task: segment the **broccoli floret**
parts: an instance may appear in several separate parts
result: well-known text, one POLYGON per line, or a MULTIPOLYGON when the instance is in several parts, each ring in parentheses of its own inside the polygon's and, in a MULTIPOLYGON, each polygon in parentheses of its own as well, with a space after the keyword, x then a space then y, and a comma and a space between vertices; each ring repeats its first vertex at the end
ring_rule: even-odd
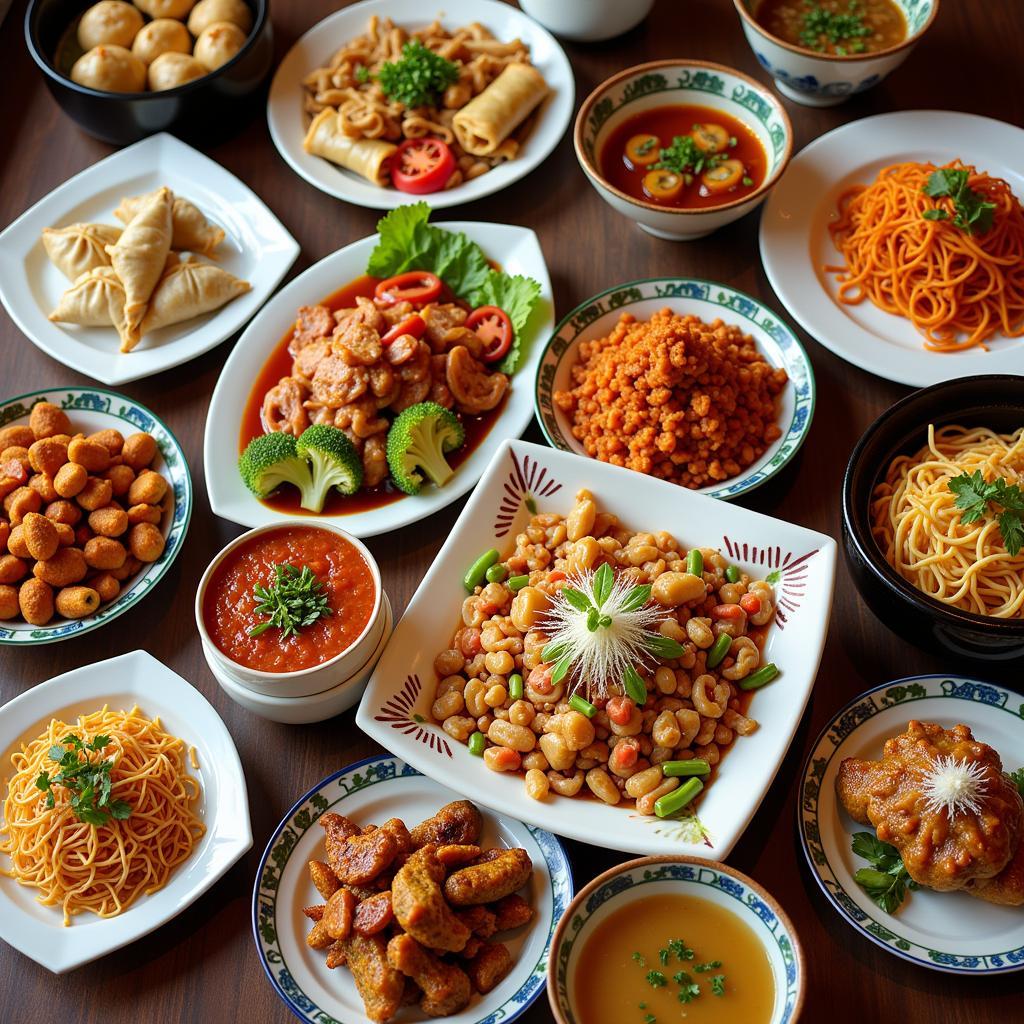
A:
POLYGON ((330 488, 334 487, 343 495, 353 495, 363 483, 363 466, 361 458, 348 436, 341 430, 333 426, 320 424, 309 427, 298 437, 297 454, 310 462, 312 474, 312 484, 308 494, 304 492, 302 507, 315 512, 321 512, 330 488))
POLYGON ((305 504, 305 494, 312 488, 312 478, 308 462, 298 454, 296 440, 292 435, 281 432, 271 432, 252 438, 239 459, 239 472, 246 486, 259 498, 265 498, 283 483, 291 483, 301 490, 305 504))
POLYGON ((415 494, 422 488, 425 473, 435 485, 442 486, 454 475, 444 456, 462 446, 465 440, 464 427, 453 413, 435 402, 423 402, 405 409, 393 422, 387 437, 387 458, 393 481, 404 493, 415 494))

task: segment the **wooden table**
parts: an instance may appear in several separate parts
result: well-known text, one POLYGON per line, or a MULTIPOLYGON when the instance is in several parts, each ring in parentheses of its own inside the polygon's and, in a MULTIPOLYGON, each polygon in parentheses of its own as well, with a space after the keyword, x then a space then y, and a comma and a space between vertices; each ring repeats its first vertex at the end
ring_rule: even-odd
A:
MULTIPOLYGON (((211 515, 203 479, 202 440, 207 403, 229 349, 225 344, 199 360, 121 389, 162 416, 181 440, 191 465, 196 501, 186 548, 153 595, 106 629, 67 643, 0 652, 0 702, 58 673, 137 648, 147 650, 200 688, 228 724, 246 769, 254 835, 253 849, 213 890, 159 932, 68 976, 56 977, 7 946, 0 947, 0 1016, 4 1021, 122 1024, 192 1021, 208 1024, 283 1022, 292 1019, 263 976, 251 936, 250 901, 256 863, 275 825, 297 796, 335 769, 379 751, 347 715, 317 726, 291 727, 266 722, 240 709, 219 690, 202 657, 191 606, 200 575, 215 552, 242 529, 211 515)), ((831 714, 855 694, 891 678, 948 669, 945 660, 907 646, 865 609, 842 563, 838 575, 830 634, 813 700, 769 795, 729 861, 764 884, 791 914, 807 952, 809 979, 804 1021, 911 1021, 915 1024, 1001 1024, 1024 1017, 1020 974, 982 981, 925 971, 889 956, 856 934, 823 899, 804 865, 794 825, 798 772, 809 745, 831 714)), ((539 232, 560 312, 617 282, 669 272, 728 282, 782 311, 759 266, 756 213, 698 243, 671 243, 648 237, 605 205, 583 179, 567 136, 540 170, 500 194, 445 214, 452 217, 524 224, 539 232)), ((963 110, 1024 123, 1018 61, 1024 49, 1024 10, 1018 0, 990 0, 984 5, 946 1, 926 39, 885 83, 837 108, 818 110, 786 102, 800 147, 846 121, 892 110, 926 108, 963 110)), ((801 454, 776 480, 742 501, 759 511, 840 536, 839 484, 850 449, 870 422, 906 390, 856 369, 805 336, 819 388, 815 424, 801 454)), ((64 117, 45 89, 23 45, 23 2, 18 2, 0 29, 0 96, 4 96, 4 155, 0 160, 0 226, 4 226, 65 179, 111 152, 64 117)), ((611 43, 566 47, 576 75, 577 105, 606 75, 646 60, 682 56, 718 61, 765 79, 746 43, 730 0, 660 0, 642 27, 611 43)), ((378 213, 339 203, 292 174, 274 150, 261 116, 239 135, 207 151, 261 195, 301 244, 302 252, 292 274, 374 229, 378 213)), ((416 528, 370 540, 396 613, 402 611, 461 509, 461 501, 416 528)), ((43 386, 90 383, 37 351, 0 313, 0 395, 12 395, 43 386)), ((310 26, 340 5, 330 0, 275 0, 273 15, 278 58, 310 26)), ((568 842, 578 887, 624 856, 568 842)), ((543 995, 522 1020, 551 1020, 543 995)), ((980 674, 1010 684, 1012 675, 984 667, 980 674)))

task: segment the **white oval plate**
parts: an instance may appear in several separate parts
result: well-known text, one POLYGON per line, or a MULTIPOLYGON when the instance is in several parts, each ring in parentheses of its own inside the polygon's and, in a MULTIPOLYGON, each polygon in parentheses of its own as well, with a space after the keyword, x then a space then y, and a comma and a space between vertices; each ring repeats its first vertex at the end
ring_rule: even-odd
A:
MULTIPOLYGON (((212 509, 217 515, 250 528, 270 524, 290 517, 261 503, 243 484, 237 469, 241 417, 257 374, 283 337, 293 327, 299 306, 317 303, 363 274, 378 237, 374 235, 353 243, 322 259, 288 284, 260 312, 240 338, 226 362, 211 399, 205 430, 204 453, 206 481, 212 509)), ((518 226, 456 221, 437 225, 464 233, 507 273, 530 276, 541 284, 541 297, 531 319, 519 367, 513 375, 506 404, 487 435, 443 489, 427 485, 419 495, 401 497, 389 504, 366 511, 318 517, 337 524, 361 539, 416 523, 459 498, 475 484, 504 438, 520 436, 533 416, 532 384, 543 341, 553 328, 553 304, 550 280, 537 237, 532 231, 518 226)))
MULTIPOLYGON (((0 938, 54 973, 64 973, 116 950, 148 934, 178 915, 218 881, 252 845, 246 785, 240 760, 228 730, 212 706, 192 685, 145 652, 139 650, 89 665, 41 683, 0 707, 0 744, 3 778, 10 773, 10 755, 43 731, 54 716, 72 723, 79 714, 89 714, 108 704, 114 709, 128 710, 136 703, 148 717, 158 716, 167 730, 195 747, 202 793, 197 811, 208 829, 188 859, 176 868, 165 887, 150 896, 142 896, 120 915, 104 919, 88 913, 77 914, 65 928, 60 907, 41 906, 35 899, 37 890, 0 875, 0 938)), ((0 853, 0 861, 7 867, 8 857, 0 853)))
POLYGON ((750 296, 715 282, 674 277, 635 281, 609 289, 579 305, 561 321, 542 352, 535 388, 536 414, 545 437, 553 447, 588 457, 583 445, 572 434, 570 418, 553 402, 553 392, 570 388, 570 374, 580 343, 609 335, 624 312, 643 320, 668 306, 677 314, 696 315, 709 324, 718 318, 736 326, 755 340, 758 350, 771 366, 784 368, 790 378, 778 402, 778 421, 783 433, 756 462, 731 479, 698 489, 694 492, 728 500, 754 489, 778 473, 796 454, 810 430, 815 404, 815 380, 810 360, 792 330, 775 313, 750 296))
POLYGON ((907 319, 879 310, 868 299, 855 307, 837 302, 836 274, 826 274, 822 267, 842 261, 826 226, 835 219, 838 196, 853 184, 870 182, 886 165, 909 161, 944 163, 960 157, 989 173, 1007 180, 1016 196, 1024 200, 1024 130, 999 121, 970 114, 941 111, 906 111, 869 117, 834 129, 805 147, 794 159, 763 207, 760 232, 761 257, 768 280, 791 316, 826 348, 864 370, 889 380, 918 387, 979 373, 1018 373, 1024 371, 1024 340, 994 337, 987 353, 976 347, 956 354, 926 351, 922 337, 907 319))
POLYGON ((61 364, 108 385, 119 385, 164 371, 207 352, 242 327, 273 292, 298 255, 299 246, 265 204, 245 184, 214 161, 169 134, 160 133, 121 150, 87 168, 44 197, 0 234, 0 299, 14 322, 31 342, 61 364), (41 230, 82 221, 118 224, 113 212, 121 198, 153 190, 163 184, 197 204, 205 215, 227 233, 218 250, 217 265, 252 284, 251 290, 215 312, 151 333, 131 353, 120 353, 118 335, 113 328, 89 328, 53 323, 47 318, 70 283, 49 261, 41 241, 41 230))
POLYGON ((158 455, 153 467, 169 481, 174 504, 165 511, 162 527, 165 538, 165 550, 158 560, 143 567, 112 602, 102 604, 95 614, 76 620, 67 620, 56 617, 46 626, 35 626, 23 621, 0 620, 0 645, 18 646, 49 643, 80 635, 104 625, 130 609, 150 591, 168 570, 182 548, 192 512, 192 486, 189 469, 183 450, 169 428, 149 410, 124 396, 98 388, 56 388, 32 392, 0 402, 0 427, 28 422, 31 408, 40 401, 48 401, 67 411, 74 428, 88 434, 110 428, 118 429, 125 435, 139 431, 150 432, 157 441, 158 455))
MULTIPOLYGON (((260 960, 278 995, 300 1020, 315 1024, 327 1021, 365 1021, 365 1008, 347 969, 327 969, 324 952, 309 948, 304 940, 311 924, 299 909, 322 901, 310 880, 306 862, 323 856, 323 830, 315 824, 320 815, 331 809, 363 824, 399 817, 411 827, 459 796, 439 786, 396 757, 385 754, 352 764, 321 781, 293 806, 270 839, 258 869, 252 904, 253 932, 260 960)), ((534 867, 527 897, 536 914, 528 925, 496 937, 509 947, 515 963, 510 974, 487 995, 475 995, 464 1011, 444 1018, 449 1024, 507 1024, 519 1017, 544 989, 548 956, 555 926, 573 897, 572 873, 565 851, 554 835, 484 811, 484 845, 525 848, 534 867)), ((416 1007, 408 1007, 397 1018, 404 1022, 430 1020, 416 1007)))
POLYGON ((871 829, 852 820, 839 805, 834 790, 839 763, 845 757, 880 757, 885 739, 904 731, 910 719, 937 723, 948 729, 961 722, 970 726, 977 740, 990 744, 1002 757, 1005 771, 1015 770, 1024 764, 1024 697, 1005 688, 956 676, 926 675, 895 680, 868 691, 847 704, 823 730, 812 748, 802 772, 801 798, 797 807, 799 837, 813 877, 842 918, 864 937, 897 957, 938 971, 978 975, 1024 970, 1024 913, 1018 908, 994 905, 961 892, 939 893, 924 889, 910 893, 895 914, 884 913, 853 880, 855 871, 868 865, 851 851, 852 834, 871 829))
POLYGON ((443 785, 514 818, 599 847, 649 855, 672 853, 724 860, 755 813, 782 762, 810 695, 824 643, 831 607, 836 555, 836 542, 824 535, 619 467, 523 441, 506 441, 498 450, 408 606, 376 668, 357 711, 356 723, 378 742, 443 785), (433 658, 450 645, 466 594, 461 580, 468 566, 486 549, 509 552, 534 511, 567 514, 579 489, 591 490, 600 510, 616 515, 632 530, 670 530, 688 544, 717 547, 742 568, 769 579, 776 587, 778 618, 767 639, 764 657, 780 666, 780 677, 755 695, 749 712, 761 725, 753 734, 738 739, 700 803, 703 837, 684 822, 649 817, 595 800, 551 796, 540 802, 527 796, 521 775, 492 772, 430 719, 437 679, 433 658))
POLYGON ((366 0, 329 15, 304 34, 283 59, 273 79, 266 108, 270 135, 281 156, 298 175, 328 195, 368 208, 389 209, 426 198, 435 209, 467 203, 503 189, 531 172, 551 153, 564 134, 572 117, 574 102, 574 77, 566 55, 550 33, 514 7, 491 0, 449 0, 435 7, 420 0, 366 0), (319 157, 306 153, 302 145, 306 132, 302 102, 302 80, 314 69, 324 65, 344 42, 365 33, 371 15, 390 18, 404 28, 422 28, 438 17, 447 28, 479 22, 501 40, 521 39, 529 47, 532 63, 543 75, 551 91, 541 105, 534 124, 516 158, 454 188, 424 196, 409 195, 391 187, 382 188, 319 157))

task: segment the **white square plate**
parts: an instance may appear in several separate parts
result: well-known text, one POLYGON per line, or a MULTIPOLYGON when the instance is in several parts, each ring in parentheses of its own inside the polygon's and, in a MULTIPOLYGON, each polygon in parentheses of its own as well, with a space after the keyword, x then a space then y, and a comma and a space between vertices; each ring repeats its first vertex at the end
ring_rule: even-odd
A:
MULTIPOLYGON (((171 920, 209 889, 252 845, 246 785, 239 757, 225 724, 198 690, 151 656, 140 650, 71 671, 36 686, 0 707, 0 776, 9 776, 11 755, 44 730, 52 717, 59 717, 69 723, 108 704, 113 708, 129 710, 136 702, 147 717, 159 716, 167 730, 195 747, 202 793, 197 812, 208 829, 187 860, 176 868, 165 887, 150 896, 142 896, 119 916, 103 919, 86 912, 75 916, 66 928, 60 907, 43 906, 36 901, 37 890, 0 875, 0 938, 54 973, 64 973, 125 946, 171 920)), ((8 857, 0 853, 0 862, 8 867, 8 857)))
POLYGON ((155 374, 202 355, 240 329, 270 296, 299 254, 299 245, 255 193, 217 163, 169 134, 161 133, 119 151, 73 177, 30 208, 0 234, 0 300, 18 327, 36 346, 63 365, 108 385, 118 385, 155 374), (118 223, 113 213, 121 198, 150 191, 164 184, 195 203, 209 219, 227 234, 217 251, 219 266, 250 283, 252 290, 207 315, 151 333, 131 353, 120 353, 117 332, 112 328, 88 328, 50 322, 47 318, 70 283, 48 260, 41 238, 42 229, 80 222, 118 223))
POLYGON ((507 441, 498 449, 386 647, 357 712, 358 726, 391 751, 436 781, 506 815, 592 845, 645 855, 677 853, 721 860, 726 857, 756 811, 786 753, 811 692, 825 640, 832 599, 836 553, 835 541, 824 535, 621 468, 522 441, 507 441), (763 656, 778 665, 781 676, 754 696, 750 713, 761 725, 730 748, 715 779, 700 802, 699 817, 709 835, 706 842, 694 842, 677 821, 648 817, 594 800, 550 796, 541 803, 528 797, 520 775, 494 773, 430 719, 437 678, 433 666, 435 655, 450 645, 466 594, 461 581, 466 570, 481 552, 494 548, 507 553, 533 511, 568 513, 580 488, 592 490, 600 510, 615 514, 629 529, 670 532, 688 546, 715 546, 742 568, 769 579, 775 586, 778 610, 763 656))

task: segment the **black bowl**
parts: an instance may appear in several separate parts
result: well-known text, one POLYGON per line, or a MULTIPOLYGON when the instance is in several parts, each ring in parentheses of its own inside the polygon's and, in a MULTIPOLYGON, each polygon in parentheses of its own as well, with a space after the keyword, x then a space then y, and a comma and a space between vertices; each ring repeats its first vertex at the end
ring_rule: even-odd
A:
POLYGON ((922 593, 889 566, 871 533, 868 506, 875 486, 883 477, 894 456, 916 452, 926 443, 928 425, 961 424, 965 426, 986 426, 996 431, 1010 433, 1024 425, 1024 377, 1011 375, 985 375, 956 379, 916 391, 887 410, 869 428, 852 452, 843 483, 843 539, 848 564, 860 593, 880 620, 898 635, 924 649, 934 649, 936 644, 965 659, 1004 662, 1024 659, 1024 619, 999 619, 956 609, 922 593))
POLYGON ((79 85, 58 69, 55 62, 59 42, 71 23, 96 0, 30 0, 24 21, 27 47, 43 74, 48 87, 61 108, 88 133, 108 143, 124 145, 161 131, 172 131, 184 137, 205 140, 232 134, 255 106, 256 95, 270 69, 273 57, 272 25, 269 16, 269 0, 246 0, 253 9, 254 25, 245 44, 234 58, 204 77, 170 90, 138 93, 120 93, 101 91, 79 85))

